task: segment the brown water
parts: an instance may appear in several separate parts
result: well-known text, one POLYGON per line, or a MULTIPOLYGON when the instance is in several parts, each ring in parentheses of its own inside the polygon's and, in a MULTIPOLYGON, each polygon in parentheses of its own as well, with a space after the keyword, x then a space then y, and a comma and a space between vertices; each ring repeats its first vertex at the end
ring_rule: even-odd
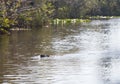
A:
POLYGON ((93 21, 89 23, 85 23, 81 25, 53 26, 55 27, 45 28, 41 28, 40 30, 28 31, 14 31, 11 36, 0 36, 0 84, 120 84, 120 30, 120 19, 111 19, 109 20, 93 20, 93 21), (45 58, 41 58, 40 59, 39 54, 47 54, 51 55, 51 57, 45 58))

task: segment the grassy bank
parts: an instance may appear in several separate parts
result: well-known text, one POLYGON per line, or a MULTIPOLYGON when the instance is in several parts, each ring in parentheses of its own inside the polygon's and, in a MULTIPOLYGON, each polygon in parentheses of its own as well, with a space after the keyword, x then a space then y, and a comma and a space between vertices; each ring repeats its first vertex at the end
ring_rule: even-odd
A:
POLYGON ((11 31, 18 30, 16 31, 27 30, 31 30, 30 25, 34 25, 33 26, 37 24, 38 27, 38 24, 44 24, 42 26, 50 24, 51 25, 59 25, 74 24, 79 24, 88 22, 92 22, 91 21, 96 19, 99 20, 115 18, 119 18, 119 16, 87 16, 83 18, 87 18, 85 19, 47 19, 44 21, 42 20, 41 22, 41 19, 36 20, 36 19, 27 20, 26 18, 21 19, 21 18, 18 20, 20 24, 13 26, 10 25, 12 24, 10 20, 6 19, 3 21, 1 21, 2 26, 1 26, 0 30, 0 34, 10 34, 9 31, 13 30, 11 31))

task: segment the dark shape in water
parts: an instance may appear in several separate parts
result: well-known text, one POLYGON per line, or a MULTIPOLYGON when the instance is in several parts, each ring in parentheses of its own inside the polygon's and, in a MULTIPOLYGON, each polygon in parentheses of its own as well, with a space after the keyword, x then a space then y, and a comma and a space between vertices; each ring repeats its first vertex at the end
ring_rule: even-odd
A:
POLYGON ((49 57, 49 55, 40 55, 41 58, 45 57, 49 57))

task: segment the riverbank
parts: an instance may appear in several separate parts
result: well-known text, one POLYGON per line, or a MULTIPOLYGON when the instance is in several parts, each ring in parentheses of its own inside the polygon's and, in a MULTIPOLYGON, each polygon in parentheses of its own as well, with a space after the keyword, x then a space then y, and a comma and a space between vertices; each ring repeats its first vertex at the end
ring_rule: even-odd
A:
POLYGON ((11 28, 10 31, 30 31, 32 29, 28 28, 11 28))
MULTIPOLYGON (((51 25, 64 25, 69 24, 67 25, 72 24, 80 24, 90 22, 93 20, 103 20, 115 18, 119 18, 119 16, 88 16, 84 17, 86 19, 52 19, 48 21, 48 23, 42 26, 45 27, 43 26, 47 25, 47 27, 49 27, 48 24, 51 25)), ((2 32, 0 34, 10 34, 10 31, 28 31, 33 29, 31 28, 22 28, 16 27, 14 28, 9 28, 8 30, 1 28, 0 32, 2 32)), ((31 25, 31 24, 30 23, 30 25, 31 25)), ((29 25, 28 24, 28 26, 29 26, 29 25)))

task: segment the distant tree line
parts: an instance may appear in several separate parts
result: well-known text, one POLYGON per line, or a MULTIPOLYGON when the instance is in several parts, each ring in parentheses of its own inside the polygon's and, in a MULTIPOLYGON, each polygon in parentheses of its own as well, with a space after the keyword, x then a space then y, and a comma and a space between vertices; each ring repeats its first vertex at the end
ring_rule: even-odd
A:
POLYGON ((79 18, 87 16, 98 16, 96 15, 103 16, 119 16, 120 14, 120 0, 51 0, 51 2, 54 6, 55 10, 54 15, 55 18, 79 18))
POLYGON ((90 16, 119 16, 120 14, 120 0, 0 0, 0 34, 6 32, 4 33, 9 32, 10 29, 13 28, 17 28, 15 27, 22 28, 29 28, 32 26, 36 26, 36 27, 44 25, 49 24, 50 19, 63 18, 82 18, 86 18, 90 16))

